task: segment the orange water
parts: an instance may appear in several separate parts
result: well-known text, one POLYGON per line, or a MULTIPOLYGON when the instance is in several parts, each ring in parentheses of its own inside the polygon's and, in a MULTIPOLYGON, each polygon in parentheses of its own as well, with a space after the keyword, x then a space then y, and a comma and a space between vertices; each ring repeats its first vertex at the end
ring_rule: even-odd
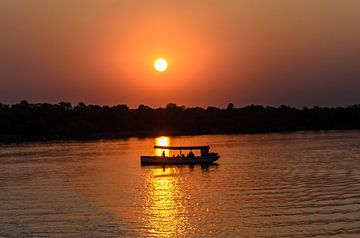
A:
POLYGON ((275 134, 171 137, 171 145, 195 145, 210 144, 212 150, 220 153, 221 157, 217 165, 206 167, 197 166, 167 167, 140 167, 139 156, 153 153, 154 138, 121 140, 61 143, 44 143, 0 146, 0 236, 23 237, 120 237, 124 236, 139 237, 295 237, 329 236, 355 237, 360 233, 360 131, 343 132, 306 132, 275 134))

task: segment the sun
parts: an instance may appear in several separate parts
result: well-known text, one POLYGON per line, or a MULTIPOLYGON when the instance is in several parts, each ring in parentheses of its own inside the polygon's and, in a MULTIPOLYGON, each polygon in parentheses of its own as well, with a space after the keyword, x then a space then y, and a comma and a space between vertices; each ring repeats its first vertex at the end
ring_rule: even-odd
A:
POLYGON ((156 71, 161 72, 165 72, 167 70, 168 66, 168 64, 166 60, 162 58, 157 59, 154 63, 154 67, 156 71))

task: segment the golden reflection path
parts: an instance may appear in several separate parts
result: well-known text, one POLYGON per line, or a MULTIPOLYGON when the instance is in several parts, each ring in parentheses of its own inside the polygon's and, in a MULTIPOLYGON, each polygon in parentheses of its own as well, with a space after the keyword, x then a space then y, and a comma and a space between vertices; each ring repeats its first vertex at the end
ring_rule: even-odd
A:
POLYGON ((151 168, 147 180, 147 187, 145 217, 145 221, 149 234, 146 236, 163 237, 173 237, 177 236, 184 237, 185 234, 191 233, 192 228, 187 219, 188 213, 187 208, 185 207, 183 202, 186 197, 181 188, 179 181, 179 172, 178 168, 151 168))
MULTIPOLYGON (((188 221, 188 211, 184 204, 184 199, 186 199, 186 195, 181 188, 181 182, 179 174, 180 170, 176 167, 159 167, 155 168, 150 168, 146 181, 145 212, 144 221, 146 225, 148 234, 145 236, 156 237, 183 237, 188 234, 193 230, 191 225, 188 221)), ((170 146, 170 138, 163 136, 155 139, 155 145, 170 146)), ((164 150, 159 149, 155 149, 155 155, 161 156, 164 150)), ((170 156, 170 152, 165 150, 166 156, 170 156)))
MULTIPOLYGON (((170 144, 170 138, 165 136, 160 136, 162 137, 157 137, 155 140, 155 145, 164 146, 169 146, 170 144)), ((164 151, 166 156, 170 156, 170 152, 169 150, 155 149, 155 155, 158 156, 162 156, 163 154, 164 151)))

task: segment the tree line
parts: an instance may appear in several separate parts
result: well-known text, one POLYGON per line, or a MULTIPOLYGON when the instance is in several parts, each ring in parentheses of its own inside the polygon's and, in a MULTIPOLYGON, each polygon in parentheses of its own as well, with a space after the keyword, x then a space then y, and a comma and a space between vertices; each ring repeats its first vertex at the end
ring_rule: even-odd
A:
POLYGON ((252 105, 236 109, 231 102, 225 109, 213 107, 206 108, 178 106, 172 102, 163 108, 152 108, 142 104, 137 109, 132 109, 125 105, 108 106, 88 105, 81 103, 74 106, 67 102, 61 102, 57 104, 42 103, 38 104, 31 104, 24 100, 19 103, 10 105, 0 103, 0 141, 49 140, 89 139, 110 138, 119 138, 136 136, 181 135, 214 134, 247 133, 274 132, 308 130, 331 130, 360 129, 360 105, 355 105, 344 107, 329 108, 329 107, 296 108, 283 105, 279 107, 266 107, 259 105, 252 105))

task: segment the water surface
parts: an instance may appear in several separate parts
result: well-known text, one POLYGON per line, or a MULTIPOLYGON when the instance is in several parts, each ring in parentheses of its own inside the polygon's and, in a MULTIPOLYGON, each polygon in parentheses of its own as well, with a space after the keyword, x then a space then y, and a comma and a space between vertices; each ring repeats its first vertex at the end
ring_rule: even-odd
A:
POLYGON ((36 143, 0 146, 0 237, 119 237, 123 236, 138 237, 335 237, 357 237, 360 233, 360 131, 342 132, 302 132, 278 134, 190 136, 171 138, 171 145, 210 144, 212 149, 222 156, 216 165, 208 166, 141 167, 139 161, 140 155, 152 154, 155 138, 82 142, 70 142, 36 143))

